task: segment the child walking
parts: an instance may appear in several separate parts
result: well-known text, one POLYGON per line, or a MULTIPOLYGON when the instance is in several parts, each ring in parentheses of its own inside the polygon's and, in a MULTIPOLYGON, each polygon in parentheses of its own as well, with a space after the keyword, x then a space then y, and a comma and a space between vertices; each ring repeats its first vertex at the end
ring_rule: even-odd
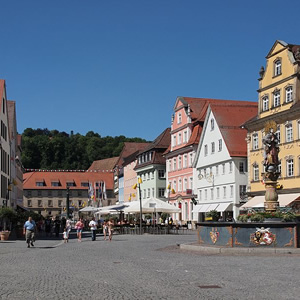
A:
POLYGON ((68 232, 66 227, 65 226, 63 233, 63 235, 64 243, 68 243, 68 232))

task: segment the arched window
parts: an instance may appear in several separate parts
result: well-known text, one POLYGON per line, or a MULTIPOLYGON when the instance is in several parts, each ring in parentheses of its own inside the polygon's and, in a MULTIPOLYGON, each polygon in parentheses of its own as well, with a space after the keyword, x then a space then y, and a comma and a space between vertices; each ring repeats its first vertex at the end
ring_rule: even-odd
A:
POLYGON ((286 163, 287 177, 290 177, 294 176, 294 160, 291 158, 287 160, 286 163))
POLYGON ((253 181, 258 181, 259 179, 259 166, 255 163, 253 166, 253 181))
POLYGON ((293 88, 292 86, 288 86, 285 91, 286 92, 285 99, 286 103, 294 101, 293 100, 293 88))
POLYGON ((282 60, 279 59, 275 60, 274 65, 274 76, 276 76, 281 75, 282 71, 282 66, 281 61, 282 60))
POLYGON ((281 102, 280 104, 280 92, 281 91, 277 90, 273 93, 273 106, 276 107, 280 106, 281 102))
POLYGON ((268 96, 264 96, 262 99, 262 111, 267 111, 269 108, 269 98, 268 96))

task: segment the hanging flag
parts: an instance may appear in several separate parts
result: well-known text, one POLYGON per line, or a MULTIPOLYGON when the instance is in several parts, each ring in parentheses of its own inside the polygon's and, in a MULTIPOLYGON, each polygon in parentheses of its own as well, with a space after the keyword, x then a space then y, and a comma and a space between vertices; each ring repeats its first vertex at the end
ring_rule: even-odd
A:
POLYGON ((98 195, 99 203, 101 201, 102 189, 101 184, 102 186, 102 182, 98 182, 98 195))
POLYGON ((97 201, 97 194, 96 196, 97 191, 96 182, 94 184, 94 194, 93 192, 94 197, 94 201, 97 201))
POLYGON ((89 199, 93 199, 94 197, 94 191, 92 183, 90 181, 89 186, 88 193, 89 199))
POLYGON ((106 190, 105 182, 103 182, 103 199, 106 200, 107 199, 106 190))

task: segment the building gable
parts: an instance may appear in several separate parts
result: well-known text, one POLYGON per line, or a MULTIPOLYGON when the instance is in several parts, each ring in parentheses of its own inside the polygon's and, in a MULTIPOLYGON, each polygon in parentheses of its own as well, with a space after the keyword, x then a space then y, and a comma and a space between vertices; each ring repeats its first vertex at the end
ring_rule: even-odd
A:
POLYGON ((216 118, 209 106, 206 116, 201 137, 200 136, 200 141, 197 150, 194 162, 193 167, 198 169, 198 168, 210 166, 216 163, 230 159, 230 155, 218 124, 216 118), (221 149, 219 149, 219 140, 221 144, 221 149))

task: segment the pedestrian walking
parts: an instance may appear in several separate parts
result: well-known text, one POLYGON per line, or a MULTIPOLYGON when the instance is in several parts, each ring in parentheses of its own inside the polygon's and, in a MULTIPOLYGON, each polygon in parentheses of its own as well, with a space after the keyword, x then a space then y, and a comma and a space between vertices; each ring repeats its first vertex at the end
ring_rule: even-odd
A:
POLYGON ((114 224, 113 219, 110 219, 107 224, 109 237, 109 241, 112 241, 113 228, 114 224))
POLYGON ((68 238, 69 240, 69 235, 71 231, 71 221, 72 220, 68 219, 66 221, 66 227, 68 238))
POLYGON ((26 241, 28 245, 27 247, 30 248, 30 244, 32 246, 34 246, 35 239, 36 225, 35 221, 31 219, 33 218, 29 216, 28 221, 25 222, 24 227, 24 233, 26 240, 26 241))
POLYGON ((75 227, 77 231, 77 237, 79 242, 81 242, 82 237, 82 233, 84 226, 84 224, 82 218, 80 218, 78 222, 75 225, 75 227))
POLYGON ((61 225, 61 221, 58 216, 57 216, 54 222, 55 226, 55 236, 58 237, 59 237, 60 227, 61 225))
POLYGON ((46 237, 48 237, 50 235, 51 231, 52 222, 50 218, 48 217, 50 216, 48 216, 45 221, 45 229, 46 237))
POLYGON ((91 230, 92 236, 92 241, 95 241, 96 239, 97 221, 96 223, 94 216, 90 222, 89 221, 89 226, 91 230))
POLYGON ((68 243, 68 234, 67 229, 65 226, 63 233, 63 235, 64 243, 68 243))
POLYGON ((106 240, 107 232, 107 228, 108 230, 107 225, 107 224, 106 220, 103 224, 103 230, 104 240, 106 240))

